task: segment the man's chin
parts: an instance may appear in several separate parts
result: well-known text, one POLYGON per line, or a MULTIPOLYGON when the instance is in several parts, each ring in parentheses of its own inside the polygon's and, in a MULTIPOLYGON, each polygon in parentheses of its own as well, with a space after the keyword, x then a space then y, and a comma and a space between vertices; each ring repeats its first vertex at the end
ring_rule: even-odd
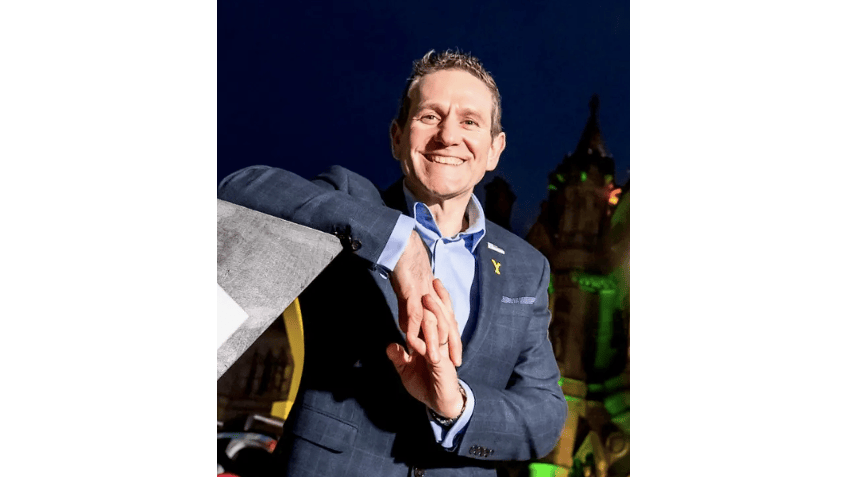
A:
POLYGON ((428 203, 437 202, 441 202, 459 197, 470 196, 471 190, 465 190, 459 185, 438 177, 430 177, 428 181, 423 181, 407 176, 405 180, 406 185, 417 199, 428 203))
POLYGON ((425 193, 428 201, 435 202, 442 202, 454 199, 462 198, 466 198, 470 196, 470 191, 464 192, 449 188, 427 188, 425 193))

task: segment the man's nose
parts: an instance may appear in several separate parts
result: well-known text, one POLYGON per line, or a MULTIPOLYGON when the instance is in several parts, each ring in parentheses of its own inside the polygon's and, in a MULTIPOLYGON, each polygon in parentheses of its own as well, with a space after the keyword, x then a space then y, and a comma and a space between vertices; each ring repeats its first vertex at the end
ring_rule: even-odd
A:
POLYGON ((437 140, 444 145, 449 146, 459 144, 461 137, 461 131, 458 124, 454 121, 446 120, 441 123, 437 136, 437 140))

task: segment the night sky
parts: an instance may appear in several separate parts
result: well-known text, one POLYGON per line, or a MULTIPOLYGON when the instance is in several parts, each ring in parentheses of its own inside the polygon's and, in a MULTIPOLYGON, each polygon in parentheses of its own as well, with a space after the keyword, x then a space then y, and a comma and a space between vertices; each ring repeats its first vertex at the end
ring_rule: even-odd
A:
MULTIPOLYGON (((547 192, 547 174, 575 147, 589 115, 589 100, 595 92, 600 98, 599 121, 604 140, 616 163, 616 182, 621 186, 629 179, 630 129, 630 3, 620 0, 579 4, 568 2, 490 2, 484 7, 471 1, 427 6, 387 2, 346 2, 335 5, 250 1, 218 2, 218 180, 237 169, 256 164, 278 166, 309 178, 338 163, 371 179, 381 189, 400 178, 400 168, 390 154, 388 130, 413 61, 431 49, 459 49, 477 56, 494 76, 503 98, 503 126, 507 134, 507 145, 497 169, 481 181, 483 186, 496 174, 508 181, 517 197, 512 216, 512 229, 522 237, 533 223, 547 192)), ((478 197, 483 198, 483 190, 478 185, 478 197)))

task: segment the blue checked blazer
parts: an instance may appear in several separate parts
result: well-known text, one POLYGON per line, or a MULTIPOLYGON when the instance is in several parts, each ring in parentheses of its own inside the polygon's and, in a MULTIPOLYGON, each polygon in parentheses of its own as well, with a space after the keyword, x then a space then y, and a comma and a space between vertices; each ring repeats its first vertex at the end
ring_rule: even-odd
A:
POLYGON ((405 205, 400 181, 382 194, 369 180, 338 166, 310 181, 280 169, 256 165, 227 176, 218 187, 218 198, 339 236, 345 249, 300 296, 305 336, 305 363, 298 395, 287 420, 267 475, 316 476, 496 476, 495 461, 541 458, 552 450, 562 432, 567 407, 558 383, 559 373, 548 337, 549 314, 548 303, 549 264, 544 256, 520 238, 487 220, 486 235, 478 247, 478 322, 463 350, 463 361, 457 375, 472 388, 476 402, 473 415, 457 447, 449 452, 436 443, 423 404, 409 396, 384 351, 390 342, 405 342, 399 329, 397 300, 389 281, 375 264, 405 205))

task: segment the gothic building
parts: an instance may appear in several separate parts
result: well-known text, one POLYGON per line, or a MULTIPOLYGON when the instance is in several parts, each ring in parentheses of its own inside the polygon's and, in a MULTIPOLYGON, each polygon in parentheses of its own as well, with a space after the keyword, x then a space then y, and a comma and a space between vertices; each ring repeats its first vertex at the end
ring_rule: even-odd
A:
POLYGON ((571 468, 590 465, 596 475, 627 475, 629 471, 629 183, 620 189, 614 182, 614 162, 601 134, 598 118, 599 100, 596 94, 590 101, 590 114, 576 147, 549 175, 548 198, 542 203, 539 217, 525 238, 547 257, 551 265, 551 302, 552 317, 549 332, 562 377, 562 388, 569 405, 569 417, 560 443, 548 458, 550 462, 571 468))

